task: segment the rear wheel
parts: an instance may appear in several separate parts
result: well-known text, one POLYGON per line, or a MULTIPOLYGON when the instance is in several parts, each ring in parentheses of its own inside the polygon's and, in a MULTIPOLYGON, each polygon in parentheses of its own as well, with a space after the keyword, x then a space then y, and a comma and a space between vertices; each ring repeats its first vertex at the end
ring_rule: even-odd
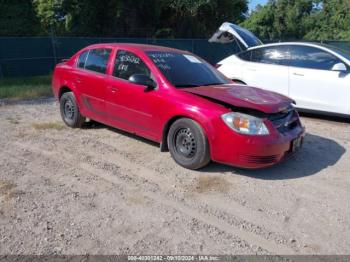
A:
POLYGON ((83 124, 85 121, 85 117, 83 117, 80 113, 79 108, 74 95, 72 92, 66 92, 61 96, 60 101, 60 110, 61 116, 66 125, 73 128, 80 128, 83 124))
POLYGON ((209 163, 210 159, 209 145, 206 137, 203 130, 198 123, 190 119, 186 118, 181 118, 173 123, 169 130, 167 139, 168 141, 169 150, 174 160, 180 165, 186 168, 191 169, 198 169, 205 166, 209 163))

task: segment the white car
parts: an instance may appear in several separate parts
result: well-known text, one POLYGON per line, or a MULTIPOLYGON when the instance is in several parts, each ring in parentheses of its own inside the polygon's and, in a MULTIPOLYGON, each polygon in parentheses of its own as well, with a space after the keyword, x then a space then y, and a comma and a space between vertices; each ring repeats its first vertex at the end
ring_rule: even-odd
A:
POLYGON ((350 116, 350 52, 333 47, 319 44, 300 42, 277 43, 265 45, 249 31, 236 25, 228 23, 224 23, 209 41, 213 42, 226 43, 235 42, 241 47, 242 52, 228 57, 218 63, 218 69, 229 78, 240 83, 258 87, 280 93, 290 97, 296 101, 296 107, 305 111, 312 111, 334 113, 350 116))

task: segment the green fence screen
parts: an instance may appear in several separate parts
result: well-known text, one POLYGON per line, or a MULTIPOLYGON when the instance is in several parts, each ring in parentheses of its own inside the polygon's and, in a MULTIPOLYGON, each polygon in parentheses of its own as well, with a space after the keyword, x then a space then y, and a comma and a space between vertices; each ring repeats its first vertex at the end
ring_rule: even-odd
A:
MULTIPOLYGON (((238 46, 234 44, 225 44, 227 45, 209 43, 207 39, 157 39, 135 38, 97 38, 75 37, 0 37, 0 77, 14 77, 25 76, 46 75, 51 73, 56 63, 65 58, 68 58, 80 49, 90 44, 108 42, 124 42, 148 44, 158 45, 171 47, 190 51, 202 57, 213 64, 230 55, 240 51, 238 46)), ((350 42, 346 41, 324 41, 323 43, 330 44, 345 49, 350 50, 350 42)))

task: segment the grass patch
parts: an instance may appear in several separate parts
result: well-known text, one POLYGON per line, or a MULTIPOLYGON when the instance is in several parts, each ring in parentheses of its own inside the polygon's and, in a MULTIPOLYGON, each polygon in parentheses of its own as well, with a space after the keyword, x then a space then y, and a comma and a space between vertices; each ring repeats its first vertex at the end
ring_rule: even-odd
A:
POLYGON ((19 120, 21 120, 19 118, 9 117, 7 117, 6 120, 7 120, 12 124, 19 124, 19 120))
POLYGON ((195 185, 194 191, 199 192, 197 193, 215 192, 224 193, 228 191, 230 187, 230 184, 222 177, 216 177, 204 175, 201 175, 195 185))
POLYGON ((0 99, 8 98, 12 100, 31 99, 48 96, 52 96, 51 83, 51 76, 37 76, 33 77, 13 78, 8 78, 0 79, 0 99))
POLYGON ((45 123, 33 123, 32 126, 34 129, 39 130, 45 130, 50 129, 61 130, 67 127, 62 123, 60 122, 47 122, 45 123))

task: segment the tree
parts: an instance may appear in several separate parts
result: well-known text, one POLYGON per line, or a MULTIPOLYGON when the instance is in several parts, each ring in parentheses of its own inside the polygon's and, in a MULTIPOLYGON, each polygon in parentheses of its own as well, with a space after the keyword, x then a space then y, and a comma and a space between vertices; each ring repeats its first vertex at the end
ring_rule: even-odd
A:
POLYGON ((66 31, 66 14, 63 8, 65 0, 33 0, 33 5, 36 11, 37 17, 39 18, 42 29, 45 33, 50 34, 63 35, 66 31))
POLYGON ((133 36, 149 36, 151 30, 155 27, 156 15, 158 12, 156 0, 138 0, 137 4, 131 0, 39 0, 34 0, 34 4, 44 30, 49 33, 53 29, 56 34, 65 35, 90 36, 102 36, 106 37, 113 36, 122 36, 126 37, 133 36))
POLYGON ((30 1, 26 0, 0 0, 0 15, 0 35, 5 36, 30 36, 37 35, 41 33, 40 24, 39 20, 37 19, 35 11, 30 1))
POLYGON ((313 10, 314 4, 312 0, 271 0, 264 6, 259 6, 251 15, 247 20, 242 23, 242 26, 249 29, 263 39, 277 39, 281 40, 292 39, 300 39, 305 35, 306 31, 305 25, 309 17, 313 10))
POLYGON ((247 0, 175 0, 171 1, 167 0, 160 0, 161 14, 158 26, 159 30, 165 28, 171 33, 173 37, 208 37, 225 21, 230 21, 236 23, 243 21, 245 17, 244 14, 248 11, 247 0))
POLYGON ((328 0, 317 4, 317 12, 313 13, 310 19, 308 27, 309 29, 308 33, 304 37, 305 39, 318 40, 350 40, 350 1, 346 0, 328 0))
MULTIPOLYGON (((124 37, 175 37, 179 38, 206 37, 210 36, 222 22, 229 21, 237 23, 244 20, 247 9, 247 0, 133 0, 18 0, 12 2, 9 0, 0 0, 7 5, 2 4, 5 8, 10 8, 12 12, 5 12, 15 14, 25 9, 27 13, 30 11, 31 19, 37 21, 28 24, 28 26, 36 26, 38 30, 47 34, 79 36, 124 37)), ((14 20, 9 22, 14 23, 28 19, 29 13, 20 17, 18 21, 14 20)), ((10 34, 10 29, 3 34, 10 34)), ((28 31, 30 35, 34 31, 28 31)))
POLYGON ((350 0, 271 0, 264 6, 258 7, 242 25, 250 30, 261 38, 267 40, 271 39, 276 40, 302 39, 315 40, 348 40, 350 37, 350 0))

